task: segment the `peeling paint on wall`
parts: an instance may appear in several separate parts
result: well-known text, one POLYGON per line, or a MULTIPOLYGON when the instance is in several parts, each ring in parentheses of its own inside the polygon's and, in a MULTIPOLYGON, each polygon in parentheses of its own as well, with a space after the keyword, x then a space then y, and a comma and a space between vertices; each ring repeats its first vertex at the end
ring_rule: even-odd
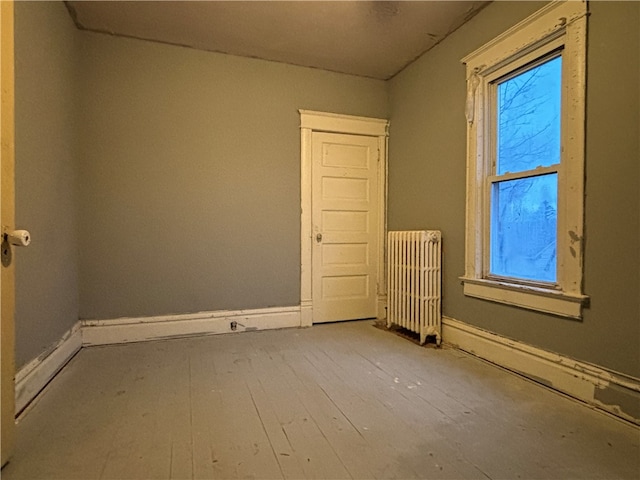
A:
POLYGON ((611 383, 608 387, 595 389, 594 396, 594 401, 598 404, 606 406, 608 410, 616 411, 618 415, 625 417, 629 416, 635 419, 640 419, 640 392, 628 389, 611 383))

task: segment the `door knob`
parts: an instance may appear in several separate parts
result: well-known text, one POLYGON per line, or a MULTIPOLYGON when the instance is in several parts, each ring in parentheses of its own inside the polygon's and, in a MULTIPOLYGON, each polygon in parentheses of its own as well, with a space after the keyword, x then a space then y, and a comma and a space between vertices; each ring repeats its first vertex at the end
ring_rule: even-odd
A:
POLYGON ((4 267, 10 267, 12 260, 12 252, 11 245, 25 247, 29 245, 31 241, 31 236, 29 232, 25 230, 9 230, 3 229, 4 231, 2 235, 2 243, 0 249, 0 261, 4 267))
POLYGON ((318 233, 316 236, 316 240, 318 243, 322 241, 323 235, 322 237, 322 233, 318 233))
POLYGON ((13 230, 15 231, 10 231, 6 233, 6 240, 11 244, 17 246, 21 246, 25 247, 29 245, 31 241, 31 237, 30 233, 26 230, 13 230))

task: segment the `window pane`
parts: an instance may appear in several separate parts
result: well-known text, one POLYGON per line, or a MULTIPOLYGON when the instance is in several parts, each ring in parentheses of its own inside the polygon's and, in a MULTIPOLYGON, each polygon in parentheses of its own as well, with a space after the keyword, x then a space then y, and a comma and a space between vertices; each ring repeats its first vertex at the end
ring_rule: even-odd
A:
POLYGON ((539 166, 549 166, 560 162, 560 121, 561 99, 561 73, 562 57, 559 56, 498 84, 497 89, 498 112, 497 127, 497 162, 496 171, 498 175, 509 172, 513 173, 534 169, 539 166))
POLYGON ((557 196, 557 173, 546 175, 494 183, 492 190, 492 204, 490 246, 490 272, 495 275, 547 282, 556 282, 557 196))

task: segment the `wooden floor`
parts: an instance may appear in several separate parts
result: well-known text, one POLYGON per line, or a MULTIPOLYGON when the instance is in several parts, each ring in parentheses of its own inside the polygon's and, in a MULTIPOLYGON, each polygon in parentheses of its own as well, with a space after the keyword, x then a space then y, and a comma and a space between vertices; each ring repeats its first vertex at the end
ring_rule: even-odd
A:
POLYGON ((327 479, 350 478, 539 479, 640 478, 640 430, 451 348, 425 348, 365 321, 315 326, 311 328, 257 332, 83 349, 58 376, 18 423, 16 456, 2 472, 2 480, 45 478, 49 479, 318 478, 327 479))

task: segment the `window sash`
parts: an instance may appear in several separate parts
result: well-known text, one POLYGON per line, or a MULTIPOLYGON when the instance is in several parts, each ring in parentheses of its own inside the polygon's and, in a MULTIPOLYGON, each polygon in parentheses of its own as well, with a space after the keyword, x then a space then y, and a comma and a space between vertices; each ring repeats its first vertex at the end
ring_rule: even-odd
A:
MULTIPOLYGON (((482 230, 483 234, 482 263, 482 278, 504 282, 512 282, 519 285, 527 285, 539 288, 546 288, 557 290, 561 289, 559 282, 560 277, 558 256, 559 224, 560 219, 556 218, 555 233, 556 240, 555 267, 555 281, 549 281, 520 277, 499 275, 492 272, 492 236, 499 233, 494 231, 494 215, 496 215, 493 194, 495 185, 507 181, 527 179, 556 173, 558 181, 556 185, 558 201, 557 209, 559 210, 563 195, 559 187, 559 181, 562 159, 562 152, 560 156, 560 162, 544 167, 539 166, 533 169, 497 174, 498 162, 498 88, 500 84, 549 61, 562 56, 564 44, 560 37, 531 52, 512 63, 503 66, 485 80, 486 95, 488 123, 489 152, 485 152, 491 160, 487 164, 484 193, 482 230)), ((562 139, 563 132, 562 113, 563 104, 561 105, 560 134, 562 139)), ((564 83, 564 78, 560 81, 564 83)))
POLYGON ((493 201, 493 194, 497 186, 506 181, 523 180, 549 175, 556 175, 556 194, 559 198, 558 185, 558 179, 557 170, 553 169, 546 169, 547 173, 524 176, 520 176, 514 179, 501 179, 501 177, 494 181, 487 182, 487 188, 489 200, 488 218, 485 224, 487 242, 484 250, 483 275, 483 279, 494 279, 502 282, 511 281, 520 285, 528 285, 540 288, 548 288, 556 290, 560 289, 558 282, 559 273, 557 256, 559 228, 557 218, 554 229, 556 245, 555 264, 555 281, 547 281, 540 279, 534 279, 523 277, 497 274, 492 271, 492 265, 493 245, 491 237, 500 233, 495 229, 498 219, 494 216, 498 215, 497 206, 493 201))
MULTIPOLYGON (((490 104, 488 110, 491 119, 490 123, 491 153, 491 166, 490 175, 496 175, 498 170, 499 144, 499 111, 498 90, 501 85, 546 63, 558 58, 562 59, 563 55, 563 45, 557 45, 562 39, 558 39, 551 44, 546 45, 544 49, 531 52, 527 59, 527 63, 518 62, 519 67, 512 66, 510 70, 507 65, 501 69, 509 72, 488 83, 490 91, 489 100, 490 104), (529 57, 533 57, 532 61, 529 57)), ((563 98, 561 93, 560 98, 560 138, 562 138, 562 132, 564 128, 562 121, 563 98)), ((561 92, 565 79, 561 71, 560 87, 561 92)), ((562 160, 562 154, 560 150, 559 155, 560 163, 562 160)), ((516 173, 524 171, 522 169, 515 172, 504 172, 507 173, 516 173)), ((543 168, 545 167, 539 166, 535 168, 543 168)))
POLYGON ((538 176, 546 175, 552 173, 558 173, 561 169, 561 163, 557 163, 546 167, 538 167, 534 169, 528 170, 523 171, 515 173, 508 173, 500 175, 490 175, 486 177, 489 184, 492 184, 498 182, 510 180, 514 180, 533 177, 538 176))

